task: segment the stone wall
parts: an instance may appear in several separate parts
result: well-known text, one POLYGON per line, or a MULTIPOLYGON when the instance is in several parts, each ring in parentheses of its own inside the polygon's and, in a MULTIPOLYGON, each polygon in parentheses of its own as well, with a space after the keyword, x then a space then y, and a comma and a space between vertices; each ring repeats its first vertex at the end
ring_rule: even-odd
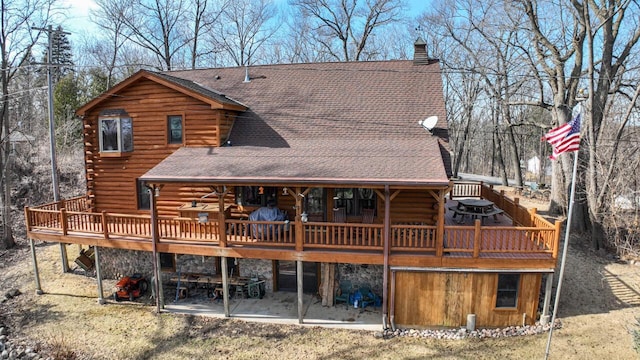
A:
MULTIPOLYGON (((118 279, 123 276, 139 273, 149 279, 153 276, 152 253, 139 251, 104 248, 100 248, 101 268, 103 279, 118 279)), ((381 295, 383 288, 383 266, 377 265, 337 264, 336 279, 340 281, 350 281, 355 288, 366 284, 377 294, 381 295)), ((265 279, 266 291, 273 292, 273 280, 272 261, 259 259, 237 259, 239 274, 233 275, 252 277, 257 275, 265 279)), ((195 255, 176 255, 176 272, 187 273, 194 273, 215 274, 216 264, 215 257, 195 255)), ((174 272, 163 272, 163 280, 167 281, 174 272)), ((231 257, 228 261, 230 266, 235 261, 231 257)))
POLYGON ((273 268, 271 260, 253 259, 238 259, 239 263, 240 275, 250 277, 258 276, 265 279, 265 287, 267 292, 273 292, 273 268))
POLYGON ((99 248, 100 264, 103 279, 118 279, 123 276, 129 276, 135 273, 139 273, 149 280, 153 277, 153 253, 149 252, 128 250, 105 248, 99 248))
POLYGON ((354 288, 366 285, 375 293, 382 296, 383 286, 383 266, 377 265, 342 264, 338 264, 336 272, 336 277, 338 281, 350 281, 354 288))

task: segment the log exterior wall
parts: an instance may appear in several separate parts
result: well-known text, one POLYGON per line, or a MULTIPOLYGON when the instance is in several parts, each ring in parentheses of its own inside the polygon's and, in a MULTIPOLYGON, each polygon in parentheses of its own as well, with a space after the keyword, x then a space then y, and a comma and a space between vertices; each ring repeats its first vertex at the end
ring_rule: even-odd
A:
POLYGON ((526 323, 532 325, 536 322, 542 274, 538 273, 525 273, 521 275, 517 307, 512 309, 496 309, 495 305, 496 301, 498 273, 421 272, 399 272, 396 275, 395 310, 395 322, 400 326, 442 326, 447 327, 465 325, 467 314, 476 314, 476 326, 481 327, 501 327, 522 324, 524 313, 526 323))
MULTIPOLYGON (((125 213, 149 213, 138 209, 137 199, 136 179, 152 168, 172 153, 182 146, 219 146, 227 137, 235 116, 234 112, 211 109, 211 105, 146 79, 142 79, 134 85, 124 89, 116 96, 104 101, 83 116, 87 191, 92 207, 95 211, 103 211, 125 213), (133 120, 133 151, 120 157, 109 157, 100 155, 98 120, 100 112, 106 109, 123 109, 133 120), (183 119, 183 144, 168 144, 167 116, 180 115, 183 119)), ((166 213, 178 207, 180 202, 211 192, 207 187, 194 190, 178 185, 168 185, 163 188, 163 199, 171 199, 158 204, 160 213, 166 213)))

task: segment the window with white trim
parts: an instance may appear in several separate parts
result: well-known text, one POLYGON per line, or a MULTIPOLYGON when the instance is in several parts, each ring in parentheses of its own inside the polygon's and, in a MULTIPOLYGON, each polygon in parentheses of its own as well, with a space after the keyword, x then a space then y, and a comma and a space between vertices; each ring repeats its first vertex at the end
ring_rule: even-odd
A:
POLYGON ((120 110, 119 111, 109 112, 104 112, 99 118, 98 123, 99 139, 100 153, 124 153, 133 151, 133 134, 132 119, 124 111, 120 110))

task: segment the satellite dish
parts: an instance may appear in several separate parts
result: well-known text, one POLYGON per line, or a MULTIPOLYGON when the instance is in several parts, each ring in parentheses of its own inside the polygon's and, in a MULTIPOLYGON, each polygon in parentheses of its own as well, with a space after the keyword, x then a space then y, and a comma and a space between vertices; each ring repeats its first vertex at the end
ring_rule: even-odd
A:
POLYGON ((427 118, 418 122, 418 124, 430 132, 431 132, 434 127, 435 127, 438 120, 438 116, 431 116, 427 118))

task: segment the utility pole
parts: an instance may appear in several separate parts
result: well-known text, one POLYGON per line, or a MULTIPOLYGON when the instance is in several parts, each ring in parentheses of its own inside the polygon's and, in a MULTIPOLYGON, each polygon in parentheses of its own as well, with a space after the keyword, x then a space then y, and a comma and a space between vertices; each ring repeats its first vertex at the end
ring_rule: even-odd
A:
MULTIPOLYGON (((48 98, 48 106, 49 128, 51 162, 52 182, 54 201, 59 204, 60 200, 58 174, 57 171, 57 162, 55 142, 55 133, 54 112, 53 95, 52 72, 52 68, 58 64, 52 64, 53 33, 59 33, 70 34, 70 33, 57 30, 53 30, 51 24, 46 28, 41 28, 33 27, 34 30, 44 31, 48 33, 47 62, 42 65, 47 65, 48 98)), ((66 244, 60 242, 60 247, 63 272, 65 273, 69 271, 68 259, 66 249, 66 244)))

